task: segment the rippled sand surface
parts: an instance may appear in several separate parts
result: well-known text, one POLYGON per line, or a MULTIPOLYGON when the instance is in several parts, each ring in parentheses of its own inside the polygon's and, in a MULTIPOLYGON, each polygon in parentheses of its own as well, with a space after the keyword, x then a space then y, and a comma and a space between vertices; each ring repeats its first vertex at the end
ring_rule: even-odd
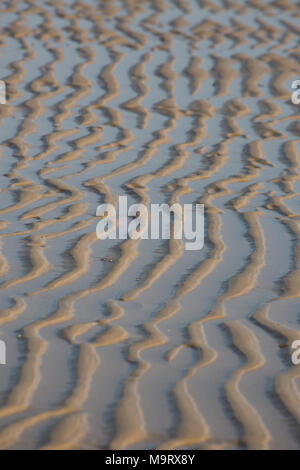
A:
POLYGON ((291 83, 300 77, 300 3, 292 0, 119 0, 2 0, 0 9, 1 78, 7 84, 7 104, 0 106, 1 137, 0 214, 0 336, 7 344, 7 365, 0 365, 0 449, 300 449, 300 367, 291 363, 291 343, 300 337, 300 228, 299 169, 300 107, 291 103, 291 83), (205 205, 205 245, 201 251, 186 251, 181 240, 98 240, 96 236, 96 208, 102 202, 116 202, 119 195, 127 195, 130 203, 201 203, 205 205))

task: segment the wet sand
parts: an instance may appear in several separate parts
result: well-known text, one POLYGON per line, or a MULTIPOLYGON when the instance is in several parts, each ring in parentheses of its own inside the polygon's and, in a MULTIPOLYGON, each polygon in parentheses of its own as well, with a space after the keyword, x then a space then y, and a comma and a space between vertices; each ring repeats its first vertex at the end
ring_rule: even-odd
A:
POLYGON ((299 2, 290 0, 148 0, 62 0, 13 0, 1 2, 0 19, 1 78, 7 85, 7 103, 0 106, 1 137, 0 214, 0 337, 7 345, 7 365, 0 365, 0 449, 300 449, 300 367, 291 363, 291 343, 300 337, 300 180, 300 107, 291 102, 292 82, 300 78, 299 2), (129 203, 201 203, 205 205, 205 247, 198 252, 186 251, 182 240, 97 240, 96 206, 104 202, 116 204, 119 195, 127 195, 129 203))

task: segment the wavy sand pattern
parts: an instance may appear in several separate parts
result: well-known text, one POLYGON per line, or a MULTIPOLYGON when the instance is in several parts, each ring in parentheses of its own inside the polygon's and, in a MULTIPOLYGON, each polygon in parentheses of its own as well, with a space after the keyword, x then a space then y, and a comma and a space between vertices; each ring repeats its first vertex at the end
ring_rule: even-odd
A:
POLYGON ((7 103, 0 106, 1 138, 0 275, 0 335, 7 343, 7 366, 0 365, 0 449, 300 449, 300 366, 291 364, 291 343, 300 337, 299 319, 300 305, 300 107, 291 103, 291 82, 300 78, 300 3, 296 0, 2 0, 0 11, 1 79, 7 83, 7 103), (119 195, 127 195, 130 203, 203 203, 205 207, 205 246, 200 252, 185 251, 181 240, 151 240, 99 241, 96 236, 96 207, 103 202, 116 203, 119 195))

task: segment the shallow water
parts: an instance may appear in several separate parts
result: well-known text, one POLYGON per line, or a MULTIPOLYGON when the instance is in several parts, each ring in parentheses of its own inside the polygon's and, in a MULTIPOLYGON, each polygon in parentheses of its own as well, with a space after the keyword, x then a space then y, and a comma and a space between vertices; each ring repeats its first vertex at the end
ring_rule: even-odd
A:
POLYGON ((1 3, 1 78, 7 84, 7 103, 0 106, 1 175, 0 238, 0 334, 7 346, 7 365, 0 365, 0 447, 16 449, 300 449, 300 367, 291 363, 291 343, 300 336, 299 323, 300 269, 299 182, 299 106, 291 103, 291 82, 300 78, 299 1, 164 0, 138 1, 13 0, 1 3), (205 247, 198 252, 186 251, 179 240, 98 240, 96 236, 96 208, 102 202, 116 202, 119 195, 128 195, 128 203, 203 203, 205 207, 205 247))

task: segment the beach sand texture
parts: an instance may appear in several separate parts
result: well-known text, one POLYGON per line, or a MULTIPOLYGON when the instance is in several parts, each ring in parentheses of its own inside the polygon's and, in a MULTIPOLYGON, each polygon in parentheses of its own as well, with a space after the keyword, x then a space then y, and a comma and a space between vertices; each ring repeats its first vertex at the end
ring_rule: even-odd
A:
POLYGON ((300 152, 300 106, 291 103, 292 82, 300 78, 300 2, 295 0, 2 0, 0 8, 1 78, 7 86, 7 104, 0 104, 0 200, 0 337, 7 346, 7 365, 0 365, 0 449, 300 449, 300 366, 291 363, 291 344, 300 337, 300 152), (98 240, 96 209, 103 202, 116 203, 119 195, 128 195, 128 203, 197 203, 205 205, 205 245, 201 251, 186 251, 182 240, 98 240))

